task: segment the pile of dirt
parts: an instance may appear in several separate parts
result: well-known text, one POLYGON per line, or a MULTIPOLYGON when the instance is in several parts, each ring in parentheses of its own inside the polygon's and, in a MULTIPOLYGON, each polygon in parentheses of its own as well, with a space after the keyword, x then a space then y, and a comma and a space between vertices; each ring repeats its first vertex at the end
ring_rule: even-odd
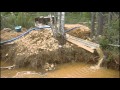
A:
MULTIPOLYGON (((15 41, 11 44, 2 45, 2 51, 1 49, 2 55, 2 60, 6 60, 13 61, 15 65, 19 67, 28 66, 35 68, 39 68, 43 67, 45 63, 60 63, 67 62, 71 61, 84 60, 83 58, 85 55, 86 54, 83 54, 88 52, 68 42, 61 48, 59 47, 58 42, 53 36, 52 30, 48 29, 42 29, 44 30, 31 31, 30 33, 15 41)), ((19 34, 15 34, 18 32, 9 31, 11 32, 7 32, 3 33, 2 31, 2 38, 5 39, 6 39, 17 36, 19 34)), ((84 32, 84 30, 78 29, 73 31, 74 34, 78 32, 84 32)), ((71 29, 73 26, 69 25, 71 26, 66 26, 71 29)), ((89 52, 88 54, 92 56, 89 52)), ((88 31, 87 29, 86 32, 88 31)), ((79 37, 81 37, 80 35, 79 37)), ((89 58, 91 58, 90 56, 89 58)), ((72 32, 71 33, 72 35, 72 32)))
MULTIPOLYGON (((39 50, 40 52, 45 51, 53 51, 58 49, 59 47, 58 42, 53 36, 53 34, 51 30, 47 29, 42 29, 44 30, 33 31, 29 33, 29 34, 22 38, 15 41, 16 45, 17 43, 17 49, 18 47, 17 52, 18 52, 17 55, 23 55, 21 54, 29 55, 38 54, 39 50)), ((67 48, 71 47, 72 44, 68 43, 66 43, 65 46, 67 48)))
POLYGON ((87 26, 78 24, 65 24, 65 30, 67 30, 71 29, 75 27, 79 27, 67 33, 69 34, 73 36, 74 36, 84 39, 88 39, 86 38, 90 36, 91 31, 87 26))
POLYGON ((9 28, 3 28, 5 29, 1 30, 1 34, 0 39, 2 41, 8 40, 18 36, 27 30, 26 28, 22 28, 21 32, 16 32, 16 31, 9 28))

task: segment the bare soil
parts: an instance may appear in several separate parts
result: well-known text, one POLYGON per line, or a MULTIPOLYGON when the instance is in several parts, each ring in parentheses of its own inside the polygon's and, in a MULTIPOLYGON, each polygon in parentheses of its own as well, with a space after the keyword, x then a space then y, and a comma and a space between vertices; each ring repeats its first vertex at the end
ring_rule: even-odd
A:
MULTIPOLYGON (((11 43, 6 43, 8 44, 1 45, 1 60, 5 62, 10 62, 14 64, 19 68, 20 67, 24 67, 28 66, 36 69, 43 68, 43 66, 46 62, 51 63, 59 64, 60 63, 73 62, 80 61, 84 62, 91 63, 91 62, 95 64, 97 62, 97 58, 98 58, 96 53, 92 54, 88 52, 87 51, 82 49, 71 43, 67 42, 66 43, 60 50, 58 43, 58 42, 53 36, 53 34, 51 30, 49 29, 43 29, 45 30, 32 31, 28 34, 17 40, 11 43)), ((87 27, 83 25, 77 24, 66 24, 65 27, 66 30, 76 27, 80 26, 80 28, 78 28, 69 32, 67 32, 71 35, 76 36, 80 38, 85 39, 89 36, 90 32, 90 29, 87 27)), ((13 30, 6 28, 8 29, 1 30, 1 41, 8 40, 21 34, 27 30, 28 29, 23 28, 22 31, 23 32, 16 32, 13 30)))

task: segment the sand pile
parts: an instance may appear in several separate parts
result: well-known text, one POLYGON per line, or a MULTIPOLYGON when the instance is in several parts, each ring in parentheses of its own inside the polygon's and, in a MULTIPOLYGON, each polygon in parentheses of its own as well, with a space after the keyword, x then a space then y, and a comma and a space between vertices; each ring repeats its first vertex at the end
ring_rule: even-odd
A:
MULTIPOLYGON (((2 60, 9 60, 15 62, 13 63, 19 67, 28 66, 35 68, 43 67, 43 66, 46 62, 51 63, 68 62, 73 60, 77 61, 78 60, 83 60, 84 55, 81 55, 87 52, 86 51, 68 42, 64 45, 62 49, 59 48, 58 42, 53 36, 52 30, 48 29, 44 29, 42 30, 32 31, 28 34, 19 39, 18 39, 11 44, 7 44, 2 46, 2 51, 1 49, 2 55, 2 60)), ((10 40, 11 37, 15 37, 15 35, 18 35, 17 32, 11 33, 14 31, 9 31, 11 32, 6 32, 2 34, 3 41, 6 36, 8 41, 8 36, 10 40), (12 35, 14 36, 11 36, 12 35)), ((74 34, 78 32, 84 32, 85 30, 78 29, 76 30, 71 31, 73 32, 69 32, 69 33, 74 34)), ((74 24, 73 26, 69 25, 67 29, 69 29, 73 28, 74 24)), ((87 29, 86 32, 89 32, 87 29)), ((78 33, 77 35, 79 35, 78 33)), ((79 37, 81 37, 80 35, 79 37)))
MULTIPOLYGON (((39 54, 39 52, 48 51, 53 51, 58 49, 59 47, 58 42, 53 36, 53 34, 51 30, 49 29, 45 29, 43 30, 33 31, 29 33, 29 34, 22 38, 15 41, 15 42, 17 45, 17 55, 25 55, 23 54, 30 56, 28 55, 39 54)), ((66 43, 65 46, 67 48, 71 47, 72 44, 68 43, 66 43)))
POLYGON ((16 32, 16 31, 9 28, 5 28, 2 30, 1 31, 0 36, 1 34, 0 38, 2 42, 3 41, 11 39, 18 36, 23 33, 23 32, 27 30, 26 28, 22 28, 21 32, 16 32))
POLYGON ((88 38, 91 32, 90 29, 86 26, 78 24, 65 24, 65 30, 68 30, 75 27, 80 27, 78 28, 77 28, 67 33, 73 36, 75 36, 83 39, 87 39, 87 36, 88 38))

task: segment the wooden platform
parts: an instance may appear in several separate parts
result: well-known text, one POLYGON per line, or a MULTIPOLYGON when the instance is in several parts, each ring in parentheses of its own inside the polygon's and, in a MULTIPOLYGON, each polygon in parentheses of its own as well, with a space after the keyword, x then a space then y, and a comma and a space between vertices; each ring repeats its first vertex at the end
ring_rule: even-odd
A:
POLYGON ((99 44, 94 43, 83 39, 72 36, 68 34, 66 34, 66 40, 82 48, 87 50, 88 51, 92 53, 94 53, 94 50, 98 48, 99 48, 99 44))

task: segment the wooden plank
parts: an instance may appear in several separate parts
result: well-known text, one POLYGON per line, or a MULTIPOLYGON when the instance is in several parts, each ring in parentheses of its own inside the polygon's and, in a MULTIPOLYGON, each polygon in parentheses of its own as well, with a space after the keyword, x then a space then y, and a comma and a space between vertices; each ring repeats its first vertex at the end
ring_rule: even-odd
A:
POLYGON ((96 44, 92 42, 88 41, 78 38, 72 36, 68 34, 66 34, 66 40, 72 43, 77 45, 82 48, 83 48, 92 53, 94 53, 94 49, 98 48, 99 46, 99 44, 96 44))
POLYGON ((74 41, 76 41, 82 44, 87 47, 92 48, 90 49, 95 49, 96 47, 89 44, 84 41, 75 39, 75 38, 70 37, 68 38, 74 41))
POLYGON ((79 47, 83 48, 92 53, 94 53, 94 49, 92 49, 79 42, 71 39, 67 38, 67 42, 68 41, 74 44, 79 46, 79 47))
POLYGON ((69 38, 73 39, 77 41, 81 41, 80 42, 85 44, 90 47, 95 47, 96 48, 100 47, 98 46, 100 45, 93 42, 88 41, 83 39, 72 36, 68 34, 66 34, 66 37, 69 38))
POLYGON ((87 47, 81 43, 70 39, 67 39, 68 41, 79 46, 79 47, 83 48, 92 53, 94 53, 94 49, 92 49, 88 47, 87 47))

